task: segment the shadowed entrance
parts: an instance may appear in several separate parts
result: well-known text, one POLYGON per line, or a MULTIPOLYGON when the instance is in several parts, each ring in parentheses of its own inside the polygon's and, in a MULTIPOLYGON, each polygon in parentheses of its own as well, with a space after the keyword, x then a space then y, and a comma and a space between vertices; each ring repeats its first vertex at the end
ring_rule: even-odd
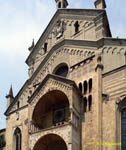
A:
POLYGON ((38 140, 38 141, 35 145, 33 149, 34 150, 67 150, 67 146, 64 140, 59 136, 55 134, 50 134, 46 135, 38 140))

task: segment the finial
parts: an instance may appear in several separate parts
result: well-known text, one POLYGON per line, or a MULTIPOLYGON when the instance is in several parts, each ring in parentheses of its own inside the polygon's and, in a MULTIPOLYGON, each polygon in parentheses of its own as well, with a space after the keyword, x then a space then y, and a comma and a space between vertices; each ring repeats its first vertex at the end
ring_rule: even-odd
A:
POLYGON ((5 97, 9 97, 13 98, 13 93, 12 84, 9 91, 9 94, 5 97))
POLYGON ((35 45, 34 43, 34 39, 32 41, 32 45, 27 49, 30 51, 32 51, 35 45))
POLYGON ((68 5, 68 1, 66 0, 55 0, 57 4, 57 9, 64 8, 66 8, 68 5))
POLYGON ((106 4, 105 0, 96 0, 94 3, 96 9, 105 9, 106 8, 106 4))

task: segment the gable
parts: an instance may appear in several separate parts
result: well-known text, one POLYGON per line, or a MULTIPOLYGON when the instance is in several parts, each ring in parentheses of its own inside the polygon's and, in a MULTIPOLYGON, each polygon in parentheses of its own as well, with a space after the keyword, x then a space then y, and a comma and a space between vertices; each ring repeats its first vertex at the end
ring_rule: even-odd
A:
POLYGON ((32 51, 25 62, 31 67, 34 63, 35 62, 38 64, 37 67, 40 63, 39 59, 41 56, 41 60, 43 60, 43 59, 54 45, 58 42, 63 39, 67 39, 86 40, 95 40, 105 36, 111 36, 106 14, 105 10, 89 9, 59 9, 55 14, 52 19, 43 33, 32 51), (75 31, 75 25, 77 21, 78 23, 79 28, 77 34, 75 31), (45 51, 45 44, 47 44, 47 48, 45 51), (104 22, 104 26, 103 24, 104 22))
POLYGON ((50 91, 58 89, 57 90, 65 91, 63 92, 66 93, 66 96, 68 91, 71 87, 74 87, 75 90, 80 97, 81 95, 81 94, 79 90, 74 81, 61 77, 55 75, 49 74, 48 74, 40 84, 29 98, 28 102, 30 103, 34 103, 33 101, 36 96, 37 100, 39 100, 38 97, 40 97, 46 93, 50 91))

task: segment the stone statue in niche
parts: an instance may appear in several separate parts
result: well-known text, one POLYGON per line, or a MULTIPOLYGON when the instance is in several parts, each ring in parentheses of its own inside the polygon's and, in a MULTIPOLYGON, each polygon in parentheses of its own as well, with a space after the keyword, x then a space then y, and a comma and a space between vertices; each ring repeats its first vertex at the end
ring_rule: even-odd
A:
POLYGON ((59 20, 58 22, 57 20, 56 28, 54 33, 56 37, 56 39, 59 39, 64 36, 63 35, 65 28, 65 23, 64 22, 59 20))

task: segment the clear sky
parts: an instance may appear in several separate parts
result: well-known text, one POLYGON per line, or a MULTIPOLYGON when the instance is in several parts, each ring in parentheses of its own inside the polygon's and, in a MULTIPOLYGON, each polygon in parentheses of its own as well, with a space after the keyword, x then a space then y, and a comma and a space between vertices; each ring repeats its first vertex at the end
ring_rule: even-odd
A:
MULTIPOLYGON (((5 117, 3 114, 6 109, 6 99, 5 97, 9 90, 11 83, 13 87, 14 95, 15 96, 27 78, 28 78, 27 73, 27 65, 24 63, 29 53, 27 49, 31 44, 33 37, 36 42, 54 14, 56 10, 55 0, 0 0, 0 85, 0 129, 6 127, 6 123, 5 117)), ((126 38, 126 0, 106 0, 107 6, 107 12, 113 37, 126 38)), ((69 8, 94 8, 94 0, 68 0, 69 4, 69 8)))

